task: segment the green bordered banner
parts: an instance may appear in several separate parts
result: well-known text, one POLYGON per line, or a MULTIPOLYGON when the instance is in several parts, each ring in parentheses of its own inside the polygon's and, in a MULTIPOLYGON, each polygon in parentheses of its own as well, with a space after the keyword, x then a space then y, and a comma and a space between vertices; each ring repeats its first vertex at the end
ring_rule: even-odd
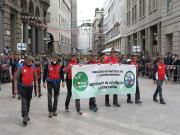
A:
POLYGON ((126 65, 120 64, 122 65, 117 64, 113 65, 105 64, 98 65, 94 64, 96 65, 91 65, 73 66, 72 69, 72 77, 73 75, 72 84, 72 90, 73 98, 76 99, 81 99, 86 98, 95 97, 108 94, 110 95, 113 94, 134 94, 136 90, 136 67, 133 65, 126 65))

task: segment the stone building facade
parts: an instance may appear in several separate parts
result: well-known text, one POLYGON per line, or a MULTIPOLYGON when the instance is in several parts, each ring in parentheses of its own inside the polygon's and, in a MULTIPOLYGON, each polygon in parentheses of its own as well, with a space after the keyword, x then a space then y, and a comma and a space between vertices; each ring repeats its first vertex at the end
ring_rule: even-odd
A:
MULTIPOLYGON (((130 54, 134 53, 133 50, 133 46, 136 48, 138 46, 140 47, 140 51, 143 53, 147 53, 152 56, 153 55, 157 55, 161 53, 161 31, 162 13, 161 15, 162 9, 162 2, 165 0, 126 0, 126 27, 127 25, 126 34, 126 53, 130 54)), ((135 51, 139 51, 137 50, 135 49, 135 51)))
POLYGON ((161 43, 162 41, 161 47, 161 51, 163 55, 168 52, 175 54, 178 54, 180 57, 180 1, 178 0, 163 0, 162 3, 162 32, 161 43))
POLYGON ((78 30, 77 23, 77 1, 75 0, 59 0, 57 1, 52 1, 49 9, 48 12, 50 15, 50 22, 48 23, 49 29, 48 31, 54 36, 54 50, 56 54, 69 54, 74 50, 76 50, 77 44, 77 28, 78 30))
POLYGON ((104 11, 103 9, 99 10, 98 7, 95 11, 95 19, 93 23, 92 36, 92 50, 95 52, 101 52, 104 48, 104 40, 105 38, 103 34, 103 25, 102 21, 103 22, 104 11))
POLYGON ((126 17, 125 7, 126 1, 124 0, 108 0, 105 2, 104 9, 104 16, 103 33, 105 36, 105 48, 110 48, 112 47, 121 50, 122 53, 125 53, 125 28, 126 24, 125 21, 126 17))
POLYGON ((3 39, 0 41, 1 51, 2 51, 4 47, 9 47, 10 51, 12 52, 17 51, 17 43, 25 43, 27 44, 27 48, 26 53, 29 53, 34 55, 42 53, 48 52, 48 50, 46 44, 47 41, 45 40, 46 34, 47 25, 46 24, 46 20, 47 10, 50 4, 50 0, 1 0, 0 7, 0 21, 1 19, 0 26, 0 34, 1 32, 2 36, 0 36, 3 39))

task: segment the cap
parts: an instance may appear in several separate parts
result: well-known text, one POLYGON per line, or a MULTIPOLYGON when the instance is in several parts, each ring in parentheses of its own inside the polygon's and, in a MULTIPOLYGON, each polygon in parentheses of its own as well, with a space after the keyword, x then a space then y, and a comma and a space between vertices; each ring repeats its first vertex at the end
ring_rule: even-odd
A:
POLYGON ((33 60, 33 57, 31 56, 26 56, 25 59, 25 61, 29 60, 33 60))

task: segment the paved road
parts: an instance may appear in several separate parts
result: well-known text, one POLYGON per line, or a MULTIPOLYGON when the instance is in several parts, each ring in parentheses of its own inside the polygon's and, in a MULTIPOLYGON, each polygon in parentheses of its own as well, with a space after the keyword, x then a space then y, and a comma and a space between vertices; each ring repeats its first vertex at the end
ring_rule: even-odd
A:
POLYGON ((77 115, 75 110, 74 101, 71 102, 70 113, 64 113, 64 104, 66 93, 66 89, 61 90, 58 108, 58 117, 53 117, 52 119, 48 119, 46 90, 43 90, 43 96, 41 99, 33 97, 31 105, 31 120, 30 124, 26 128, 22 127, 22 121, 20 115, 20 101, 11 98, 11 93, 10 84, 6 84, 2 86, 3 91, 0 91, 0 135, 103 135, 168 135, 180 135, 180 85, 172 84, 164 85, 163 91, 164 95, 167 105, 161 105, 157 103, 152 103, 152 97, 155 87, 152 81, 144 79, 140 79, 140 87, 143 103, 142 105, 136 105, 134 104, 130 105, 126 104, 126 96, 120 96, 119 100, 123 107, 118 108, 112 107, 108 108, 104 106, 104 97, 98 97, 97 102, 100 109, 98 113, 90 112, 88 109, 88 100, 82 100, 81 103, 82 109, 84 112, 83 116, 77 115))

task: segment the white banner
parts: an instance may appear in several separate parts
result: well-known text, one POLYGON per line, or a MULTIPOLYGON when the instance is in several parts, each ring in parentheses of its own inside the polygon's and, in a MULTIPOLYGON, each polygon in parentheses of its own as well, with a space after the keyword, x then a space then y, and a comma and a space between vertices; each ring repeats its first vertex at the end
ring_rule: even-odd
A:
POLYGON ((100 95, 113 94, 134 94, 136 90, 136 67, 133 65, 125 65, 113 64, 114 65, 107 64, 95 65, 97 64, 93 65, 72 66, 72 76, 73 77, 72 82, 72 90, 73 98, 76 99, 86 98, 95 97, 100 95))

